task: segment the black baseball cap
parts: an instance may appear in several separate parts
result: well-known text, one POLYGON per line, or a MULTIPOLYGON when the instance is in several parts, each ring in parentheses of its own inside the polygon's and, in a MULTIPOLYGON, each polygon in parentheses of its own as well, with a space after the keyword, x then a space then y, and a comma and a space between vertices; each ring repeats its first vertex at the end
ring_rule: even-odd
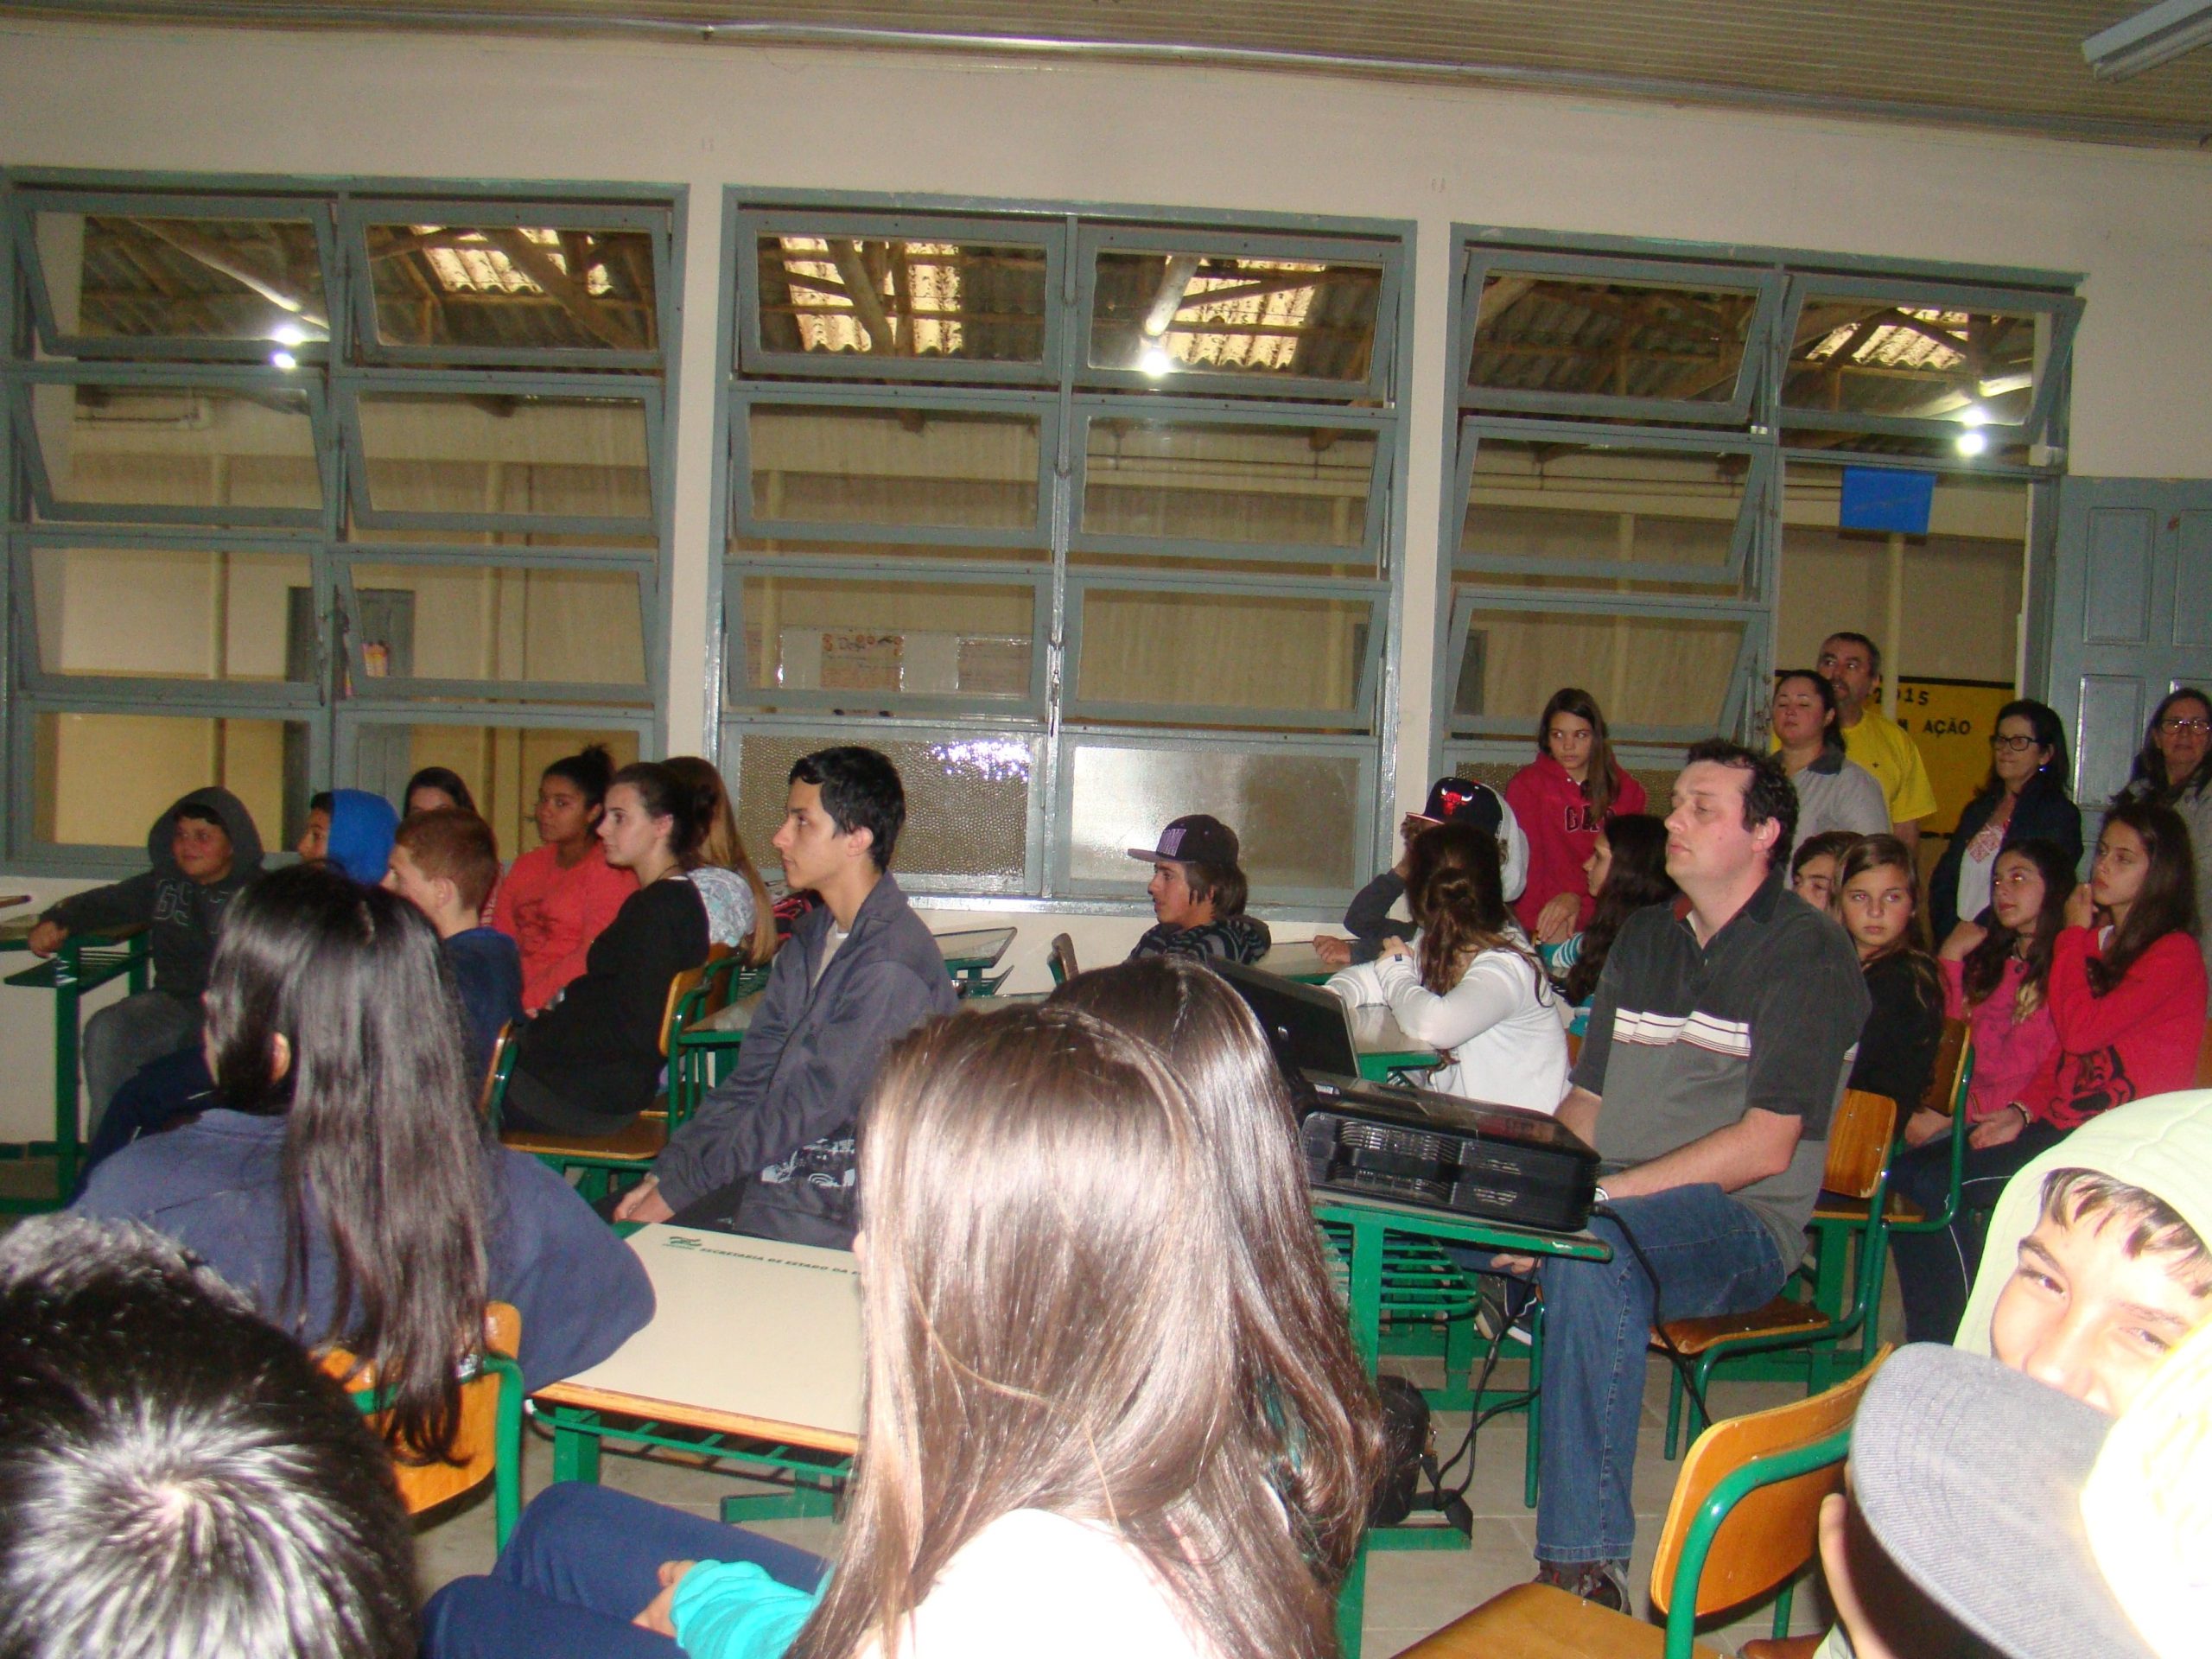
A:
POLYGON ((1156 849, 1128 849, 1129 857, 1151 863, 1193 862, 1224 868, 1237 866, 1240 849, 1238 838, 1234 830, 1211 815, 1193 814, 1175 818, 1162 830, 1156 849))
POLYGON ((1423 810, 1416 816, 1435 824, 1459 821, 1470 823, 1494 834, 1500 829, 1503 806, 1494 791, 1485 785, 1456 775, 1439 779, 1431 787, 1423 810))

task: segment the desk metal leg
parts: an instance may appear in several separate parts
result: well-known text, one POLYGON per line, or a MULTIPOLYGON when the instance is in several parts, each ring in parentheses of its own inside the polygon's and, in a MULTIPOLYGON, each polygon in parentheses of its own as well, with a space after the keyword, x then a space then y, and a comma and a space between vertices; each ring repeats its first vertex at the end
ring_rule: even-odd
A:
MULTIPOLYGON (((54 990, 55 1026, 54 1063, 54 1118, 56 1205, 66 1205, 73 1195, 80 1154, 79 1028, 79 1016, 81 960, 76 946, 67 943, 57 954, 54 990)), ((143 974, 134 965, 132 988, 143 974)))
POLYGON ((556 1482, 573 1481, 597 1484, 600 1474, 601 1438, 597 1429, 601 1419, 597 1412, 575 1412, 563 1407, 554 1412, 553 1479, 556 1482))
POLYGON ((1364 1594, 1369 1549, 1366 1537, 1362 1538, 1340 1592, 1337 1615, 1337 1625, 1342 1659, 1361 1659, 1363 1635, 1364 1594))
POLYGON ((1382 1287, 1384 1230, 1363 1221, 1353 1224, 1349 1289, 1350 1315, 1352 1338, 1363 1364, 1371 1376, 1376 1372, 1379 1363, 1380 1323, 1382 1287))

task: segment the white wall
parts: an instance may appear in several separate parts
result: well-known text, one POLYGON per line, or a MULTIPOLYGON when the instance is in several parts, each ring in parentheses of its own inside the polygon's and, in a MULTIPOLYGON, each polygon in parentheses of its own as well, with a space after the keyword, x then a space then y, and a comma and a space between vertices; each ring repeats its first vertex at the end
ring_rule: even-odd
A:
MULTIPOLYGON (((196 172, 645 181, 690 185, 692 248, 715 248, 726 184, 1400 219, 1418 224, 1405 639, 1433 638, 1452 222, 2079 270, 2088 303, 2074 373, 2072 471, 2085 474, 2212 477, 2212 157, 1948 131, 1463 88, 1111 64, 1039 63, 683 44, 114 28, 0 22, 0 160, 10 164, 196 172)), ((676 465, 674 616, 669 704, 673 748, 700 747, 718 278, 712 258, 692 258, 686 270, 676 465)), ((1429 677, 1411 671, 1402 696, 1399 785, 1408 804, 1425 784, 1429 677)), ((1136 929, 1119 919, 1080 927, 1085 960, 1136 929)), ((1039 918, 1017 947, 1025 963, 1038 963, 1052 925, 1039 918)), ((19 1036, 13 1007, 0 1011, 0 1034, 19 1036)))

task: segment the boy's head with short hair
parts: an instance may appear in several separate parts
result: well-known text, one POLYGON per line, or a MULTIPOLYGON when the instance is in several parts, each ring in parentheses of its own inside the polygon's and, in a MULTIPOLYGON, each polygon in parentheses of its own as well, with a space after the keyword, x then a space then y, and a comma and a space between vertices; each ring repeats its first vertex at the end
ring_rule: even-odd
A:
POLYGON ((456 807, 419 812, 404 820, 397 828, 384 885, 421 909, 444 938, 475 925, 500 873, 496 839, 489 825, 475 813, 456 807))
POLYGON ((1990 1342, 1996 1358, 2109 1414, 2123 1411, 2164 1357, 2212 1312, 2212 1253, 2199 1233, 2171 1206, 2152 1193, 2091 1169, 2060 1168, 2045 1177, 2037 1224, 2018 1244, 2018 1262, 1991 1315, 1990 1342))
POLYGON ((180 869, 190 879, 205 886, 221 881, 231 874, 236 855, 227 825, 215 808, 193 802, 178 807, 173 815, 171 855, 180 869))

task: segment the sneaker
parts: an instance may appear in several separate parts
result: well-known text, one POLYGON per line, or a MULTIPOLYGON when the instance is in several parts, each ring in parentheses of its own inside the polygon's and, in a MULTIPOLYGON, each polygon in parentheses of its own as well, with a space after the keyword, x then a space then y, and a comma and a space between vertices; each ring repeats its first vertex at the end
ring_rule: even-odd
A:
POLYGON ((1535 1582, 1560 1588, 1586 1601, 1616 1612, 1630 1614, 1630 1604, 1625 1575, 1627 1562, 1602 1560, 1582 1562, 1539 1562, 1535 1582))

